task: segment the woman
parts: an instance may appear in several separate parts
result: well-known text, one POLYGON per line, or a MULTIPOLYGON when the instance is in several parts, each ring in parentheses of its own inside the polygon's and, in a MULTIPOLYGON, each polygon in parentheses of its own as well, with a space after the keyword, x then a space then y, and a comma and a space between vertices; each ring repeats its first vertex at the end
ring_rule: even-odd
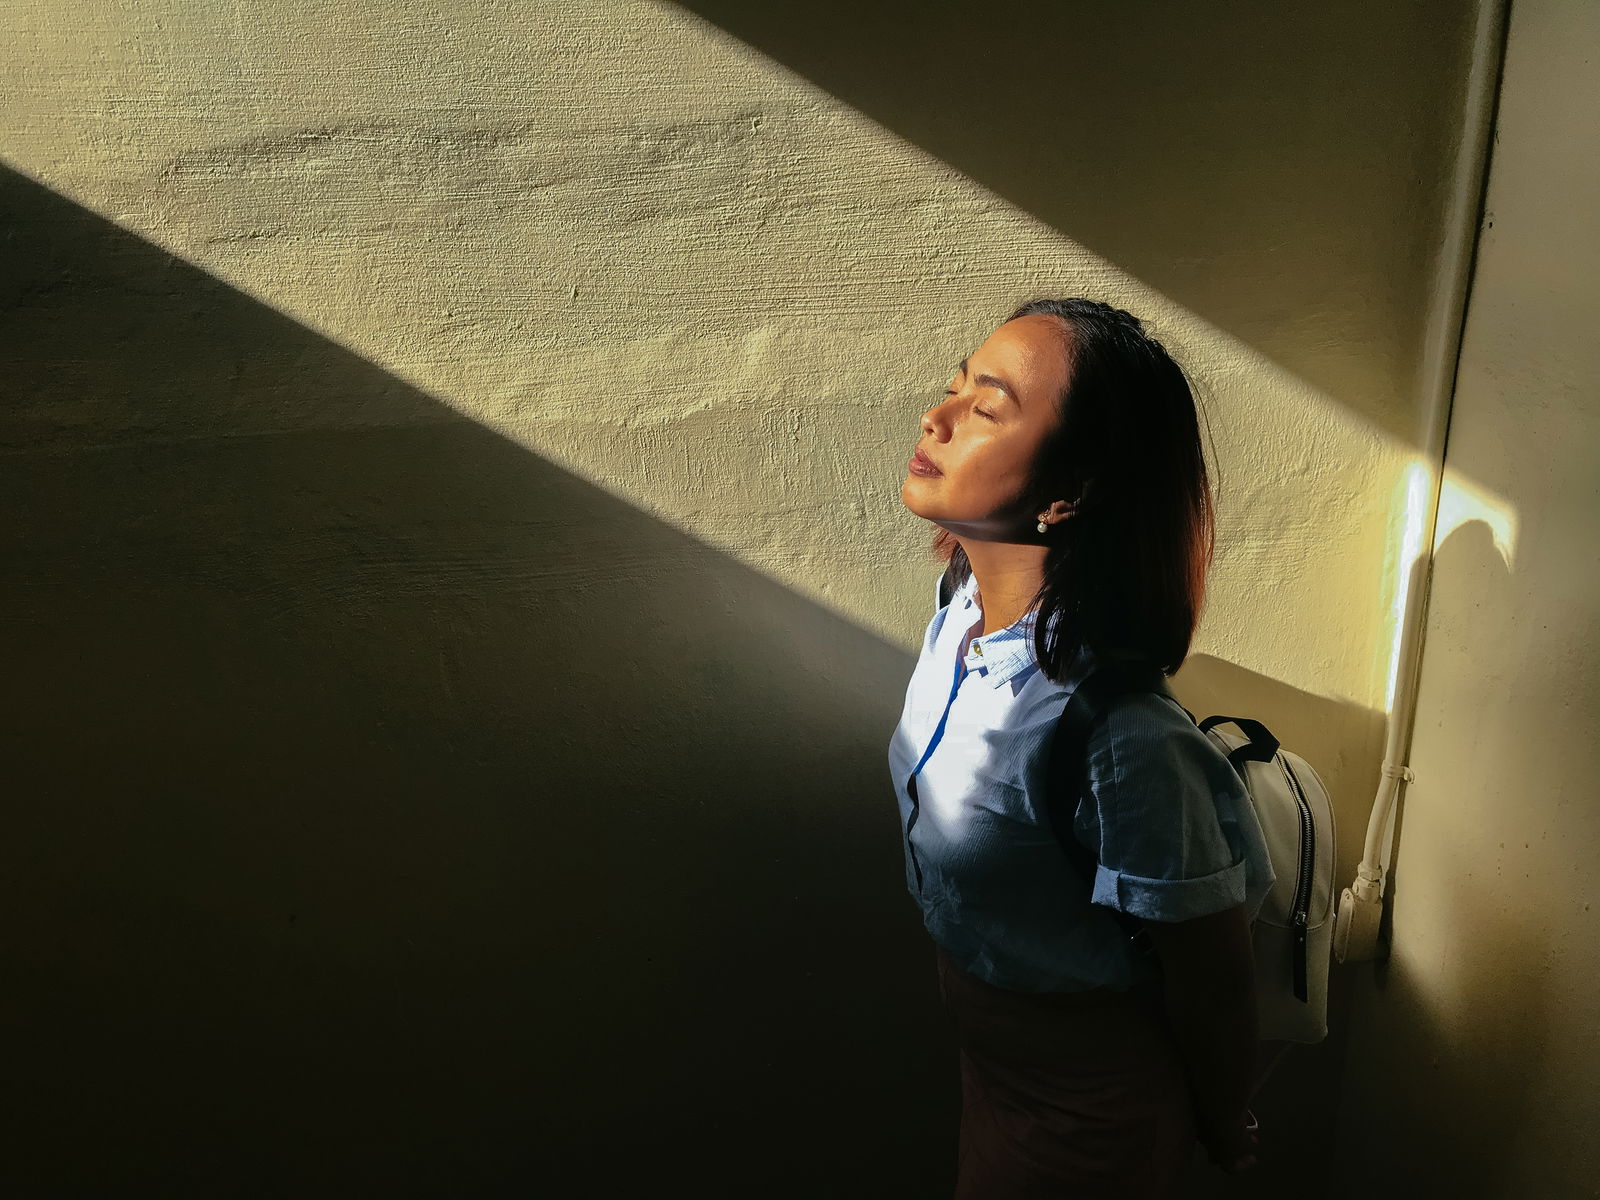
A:
POLYGON ((1097 658, 1140 659, 1170 676, 1188 655, 1214 539, 1211 495, 1192 396, 1182 371, 1130 314, 1091 300, 1031 302, 1012 314, 958 369, 942 401, 928 410, 901 494, 908 509, 935 524, 955 594, 930 623, 889 755, 901 812, 908 884, 935 944, 942 995, 958 1032, 963 1093, 957 1200, 1174 1195, 1198 1140, 1229 1171, 1253 1166, 1255 1139, 1246 1111, 1256 1046, 1249 923, 1274 878, 1248 795, 1232 768, 1166 690, 1120 694, 1090 736, 1081 789, 1056 809, 1072 815, 1068 854, 1050 826, 1045 762, 1051 734, 1077 681, 1097 658), (1123 928, 1131 916, 1149 937, 1144 953, 1123 928))

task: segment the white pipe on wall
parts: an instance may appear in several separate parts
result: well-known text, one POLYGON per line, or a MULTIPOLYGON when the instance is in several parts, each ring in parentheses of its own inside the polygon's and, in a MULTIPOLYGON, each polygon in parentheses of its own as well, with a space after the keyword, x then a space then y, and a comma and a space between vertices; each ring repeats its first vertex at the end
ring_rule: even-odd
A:
POLYGON ((1450 415, 1478 232, 1487 184, 1489 150, 1504 54, 1509 0, 1483 0, 1478 9, 1464 97, 1462 136, 1456 156, 1436 285, 1423 348, 1421 388, 1426 407, 1420 457, 1428 472, 1428 486, 1420 517, 1416 554, 1407 569, 1406 587, 1394 658, 1394 702, 1389 719, 1380 781, 1369 820, 1362 859, 1352 884, 1342 891, 1335 924, 1334 952, 1339 961, 1361 961, 1376 957, 1389 846, 1385 837, 1401 783, 1414 777, 1407 763, 1414 723, 1420 664, 1450 415))

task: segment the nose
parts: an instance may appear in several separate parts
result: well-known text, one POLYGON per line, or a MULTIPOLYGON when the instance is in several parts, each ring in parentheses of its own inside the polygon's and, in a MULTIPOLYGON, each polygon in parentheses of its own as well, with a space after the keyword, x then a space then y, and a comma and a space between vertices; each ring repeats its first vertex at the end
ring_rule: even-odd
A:
POLYGON ((948 400, 939 403, 925 411, 919 422, 924 433, 941 441, 948 440, 950 425, 946 415, 948 400))

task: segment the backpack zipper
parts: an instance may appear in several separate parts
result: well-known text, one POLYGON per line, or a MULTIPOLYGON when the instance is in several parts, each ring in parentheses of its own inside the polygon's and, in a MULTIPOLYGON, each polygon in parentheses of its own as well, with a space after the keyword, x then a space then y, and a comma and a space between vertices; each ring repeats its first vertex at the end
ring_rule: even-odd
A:
POLYGON ((1295 996, 1302 1002, 1308 1002, 1307 966, 1308 952, 1308 921, 1314 851, 1314 823, 1309 804, 1298 780, 1282 754, 1276 756, 1296 799, 1300 819, 1299 863, 1296 887, 1291 914, 1294 944, 1292 965, 1295 996))

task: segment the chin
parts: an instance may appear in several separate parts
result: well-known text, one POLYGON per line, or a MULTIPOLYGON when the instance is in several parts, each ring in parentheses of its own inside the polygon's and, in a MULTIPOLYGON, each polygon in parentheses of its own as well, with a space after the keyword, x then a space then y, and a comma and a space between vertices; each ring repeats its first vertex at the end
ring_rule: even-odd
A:
POLYGON ((921 478, 908 473, 900 488, 900 497, 903 504, 911 513, 929 520, 928 514, 923 509, 927 506, 919 502, 918 495, 919 489, 917 485, 927 481, 921 478))

